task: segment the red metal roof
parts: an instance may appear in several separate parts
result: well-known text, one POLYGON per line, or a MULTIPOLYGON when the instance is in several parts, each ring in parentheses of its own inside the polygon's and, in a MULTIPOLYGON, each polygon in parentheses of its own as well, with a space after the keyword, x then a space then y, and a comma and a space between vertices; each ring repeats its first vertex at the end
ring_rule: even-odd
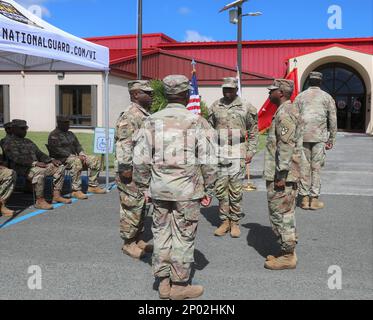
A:
MULTIPOLYGON (((86 38, 86 40, 105 46, 109 47, 111 49, 137 49, 137 35, 115 35, 117 36, 98 37, 86 38)), ((143 48, 155 47, 160 44, 169 43, 176 43, 176 40, 173 39, 162 33, 156 33, 152 34, 143 34, 143 48)))
MULTIPOLYGON (((369 54, 373 54, 373 37, 365 38, 316 39, 286 40, 271 40, 243 41, 243 71, 255 74, 265 75, 269 78, 275 78, 285 76, 287 69, 287 62, 290 58, 306 54, 336 46, 369 54)), ((236 68, 236 41, 210 42, 178 42, 162 33, 143 35, 143 46, 145 54, 152 54, 158 49, 180 58, 185 57, 199 61, 204 61, 219 67, 234 69, 236 68)), ((109 47, 111 52, 111 64, 115 64, 121 61, 135 59, 137 42, 136 35, 130 35, 126 36, 117 36, 88 38, 87 40, 109 47), (124 51, 113 51, 113 49, 120 49, 124 51)), ((163 73, 162 68, 168 69, 167 65, 162 64, 158 71, 163 73)), ((158 57, 164 59, 164 53, 158 57)), ((148 65, 149 69, 155 67, 148 65)), ((143 70, 146 72, 146 65, 143 70)), ((156 63, 153 59, 151 63, 156 63)))
MULTIPOLYGON (((322 39, 300 40, 286 40, 244 41, 242 54, 243 64, 243 70, 269 75, 273 77, 282 77, 286 74, 287 68, 286 62, 289 58, 324 49, 334 45, 341 45, 345 48, 371 54, 373 54, 373 37, 368 38, 344 39, 322 39)), ((234 67, 236 64, 236 42, 202 42, 198 43, 185 43, 163 44, 158 45, 158 47, 173 53, 185 55, 197 59, 207 60, 216 63, 221 63, 234 67)))
MULTIPOLYGON (((192 69, 191 64, 191 58, 172 53, 160 49, 156 49, 143 54, 143 77, 150 79, 161 79, 170 74, 183 74, 189 77, 192 69)), ((236 76, 236 68, 212 63, 211 62, 199 60, 197 68, 198 70, 198 80, 201 85, 221 85, 221 79, 225 77, 232 77, 236 76)), ((131 78, 136 78, 136 68, 137 64, 136 55, 131 57, 127 57, 116 63, 111 66, 111 73, 124 76, 131 78)), ((243 72, 242 75, 242 83, 245 85, 266 85, 272 83, 273 79, 261 74, 254 74, 243 72)))

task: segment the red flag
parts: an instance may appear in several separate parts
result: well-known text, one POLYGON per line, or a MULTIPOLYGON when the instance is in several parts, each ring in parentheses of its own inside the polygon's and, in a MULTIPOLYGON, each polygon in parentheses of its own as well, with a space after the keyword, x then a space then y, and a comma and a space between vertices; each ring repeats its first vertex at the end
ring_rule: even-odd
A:
MULTIPOLYGON (((270 127, 272 122, 272 119, 277 109, 275 105, 270 102, 269 98, 268 98, 258 113, 258 127, 259 131, 263 131, 270 127)), ((294 68, 286 77, 286 79, 295 81, 294 82, 294 89, 293 94, 290 101, 294 101, 299 92, 298 81, 298 75, 297 68, 294 68)))

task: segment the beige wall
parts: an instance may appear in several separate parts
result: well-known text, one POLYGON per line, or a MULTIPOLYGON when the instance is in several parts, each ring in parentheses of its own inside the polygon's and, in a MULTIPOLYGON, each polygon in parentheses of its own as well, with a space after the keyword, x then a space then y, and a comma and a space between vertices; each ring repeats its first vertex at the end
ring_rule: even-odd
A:
POLYGON ((118 117, 125 107, 129 105, 130 101, 130 97, 128 91, 128 82, 129 80, 114 76, 111 75, 109 78, 109 97, 110 115, 109 117, 110 127, 114 128, 118 117))
MULTIPOLYGON (((259 110, 262 106, 268 97, 268 91, 267 86, 258 86, 254 87, 244 87, 242 97, 247 101, 248 101, 259 110)), ((209 87, 199 87, 199 92, 202 97, 202 100, 206 102, 209 107, 214 102, 222 97, 222 90, 220 86, 213 87, 211 86, 209 87)))
POLYGON ((366 103, 366 132, 373 135, 373 106, 371 96, 373 84, 373 55, 366 54, 359 52, 338 47, 333 47, 306 55, 296 57, 297 62, 295 65, 294 58, 289 61, 289 67, 291 71, 297 65, 299 74, 299 81, 300 88, 302 88, 310 72, 322 65, 329 63, 343 63, 355 69, 362 77, 365 83, 367 92, 366 103))
POLYGON ((102 124, 103 116, 103 77, 102 73, 65 73, 64 80, 58 80, 56 73, 29 73, 26 71, 23 78, 20 72, 4 73, 0 73, 0 85, 9 85, 10 119, 23 119, 27 120, 30 131, 48 131, 53 130, 55 126, 56 108, 56 85, 97 85, 97 120, 98 124, 102 124))

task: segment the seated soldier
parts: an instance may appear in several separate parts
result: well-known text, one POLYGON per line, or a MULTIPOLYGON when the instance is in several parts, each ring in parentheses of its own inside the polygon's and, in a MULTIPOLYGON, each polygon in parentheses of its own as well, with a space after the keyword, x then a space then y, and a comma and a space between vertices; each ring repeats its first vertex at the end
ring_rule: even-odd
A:
POLYGON ((0 153, 0 214, 5 217, 12 217, 14 213, 15 212, 11 210, 6 207, 6 202, 12 193, 15 185, 16 183, 16 172, 12 170, 8 169, 2 161, 2 156, 0 153))
POLYGON ((53 176, 53 201, 67 204, 71 203, 71 199, 66 199, 61 196, 61 191, 63 186, 65 169, 60 161, 53 159, 46 155, 30 140, 26 138, 28 127, 26 121, 22 120, 13 120, 12 125, 13 137, 6 144, 4 150, 12 168, 16 171, 18 175, 25 176, 34 186, 36 197, 36 202, 35 207, 39 209, 48 210, 53 209, 53 206, 47 202, 44 197, 44 181, 46 176, 53 176))
POLYGON ((107 192, 104 189, 100 188, 97 180, 101 169, 100 164, 100 160, 98 157, 86 155, 75 134, 69 130, 70 126, 70 121, 68 116, 57 116, 57 128, 50 133, 48 140, 48 147, 50 156, 61 161, 72 173, 72 196, 79 199, 87 199, 87 196, 82 192, 81 173, 84 168, 89 168, 89 183, 88 192, 98 194, 103 194, 107 192))
POLYGON ((6 136, 2 139, 0 141, 0 145, 1 149, 3 149, 8 140, 11 139, 12 135, 12 123, 10 122, 4 124, 4 128, 6 133, 6 136))

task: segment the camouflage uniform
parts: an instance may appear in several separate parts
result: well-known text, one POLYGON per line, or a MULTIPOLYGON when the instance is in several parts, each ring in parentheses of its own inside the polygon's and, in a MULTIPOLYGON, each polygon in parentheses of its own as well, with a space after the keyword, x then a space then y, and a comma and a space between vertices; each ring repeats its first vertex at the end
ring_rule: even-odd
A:
POLYGON ((75 134, 70 131, 64 132, 58 128, 57 128, 49 134, 48 141, 48 148, 50 156, 62 162, 66 167, 66 169, 71 170, 72 178, 72 191, 82 191, 81 180, 81 173, 85 166, 83 164, 79 157, 80 156, 86 156, 86 164, 89 171, 89 187, 96 187, 99 185, 97 180, 101 169, 100 159, 95 156, 90 156, 85 154, 81 145, 75 134))
POLYGON ((55 191, 60 191, 62 190, 64 175, 64 166, 55 167, 51 162, 53 159, 46 155, 30 140, 26 138, 21 138, 15 136, 6 144, 5 149, 6 155, 10 162, 11 168, 15 170, 18 175, 27 177, 35 186, 35 193, 37 198, 43 197, 44 193, 44 180, 46 176, 53 176, 54 180, 53 181, 55 191), (36 166, 37 161, 38 162, 48 163, 47 168, 41 168, 36 166))
MULTIPOLYGON (((146 213, 146 206, 144 194, 144 190, 140 189, 133 180, 126 184, 122 182, 119 176, 121 172, 133 169, 133 152, 134 144, 133 137, 142 126, 146 118, 150 115, 148 111, 139 105, 132 102, 120 116, 117 121, 116 126, 115 143, 116 149, 115 153, 116 157, 115 164, 117 174, 117 183, 120 200, 120 233, 123 240, 128 239, 132 239, 137 236, 142 229, 146 213)), ((148 81, 137 80, 129 83, 129 91, 137 89, 147 91, 153 91, 148 81)))
MULTIPOLYGON (((239 221, 242 215, 241 201, 243 193, 242 186, 243 179, 245 178, 245 160, 246 156, 252 156, 255 154, 258 142, 257 111, 249 102, 243 102, 241 98, 237 97, 230 105, 226 105, 223 98, 215 102, 209 109, 209 122, 212 127, 216 129, 219 135, 219 177, 216 183, 216 196, 219 201, 220 220, 239 221), (230 135, 230 130, 233 130, 231 138, 230 135)), ((237 80, 234 78, 226 78, 223 87, 232 88, 237 88, 237 80)))
MULTIPOLYGON (((288 100, 279 107, 274 115, 268 135, 266 147, 264 171, 264 179, 266 180, 268 204, 270 221, 273 231, 279 239, 283 253, 291 253, 294 251, 297 241, 295 217, 295 208, 297 193, 297 185, 299 181, 300 173, 300 166, 302 147, 302 125, 300 113, 298 108, 288 100), (274 180, 286 178, 286 185, 284 190, 275 190, 274 180)), ((292 90, 293 86, 291 81, 278 79, 270 89, 280 88, 287 86, 288 90, 292 90)))
POLYGON ((4 150, 5 146, 6 143, 11 139, 12 135, 13 134, 8 133, 7 130, 8 130, 12 127, 12 123, 11 122, 7 122, 9 123, 4 124, 4 128, 6 131, 6 136, 2 139, 0 141, 0 149, 3 150, 4 150))
MULTIPOLYGON (((191 265, 194 261, 194 243, 200 210, 200 199, 207 194, 211 196, 213 192, 216 173, 216 150, 210 139, 215 134, 205 119, 188 111, 184 105, 170 102, 165 109, 150 116, 144 123, 144 130, 140 131, 135 149, 134 164, 134 178, 136 183, 145 187, 150 186, 150 193, 154 206, 152 231, 154 236, 153 272, 156 277, 170 277, 173 282, 186 283, 190 278, 191 265), (215 161, 215 165, 208 164, 215 161), (206 132, 206 128, 211 130, 206 132)), ((163 81, 167 94, 177 94, 189 90, 189 80, 184 76, 167 76, 163 81)))
MULTIPOLYGON (((325 161, 325 143, 335 144, 337 129, 337 124, 336 107, 334 99, 327 93, 322 90, 318 87, 312 87, 299 94, 294 102, 301 111, 304 124, 302 166, 302 172, 300 184, 300 195, 305 196, 309 196, 316 199, 320 194, 321 185, 320 178, 321 169, 324 165, 325 161), (328 135, 328 130, 330 134, 328 135)), ((316 76, 320 73, 314 73, 316 76)))
POLYGON ((0 164, 0 202, 5 203, 12 193, 14 189, 14 187, 16 183, 16 172, 5 167, 1 166, 1 161, 0 164))

